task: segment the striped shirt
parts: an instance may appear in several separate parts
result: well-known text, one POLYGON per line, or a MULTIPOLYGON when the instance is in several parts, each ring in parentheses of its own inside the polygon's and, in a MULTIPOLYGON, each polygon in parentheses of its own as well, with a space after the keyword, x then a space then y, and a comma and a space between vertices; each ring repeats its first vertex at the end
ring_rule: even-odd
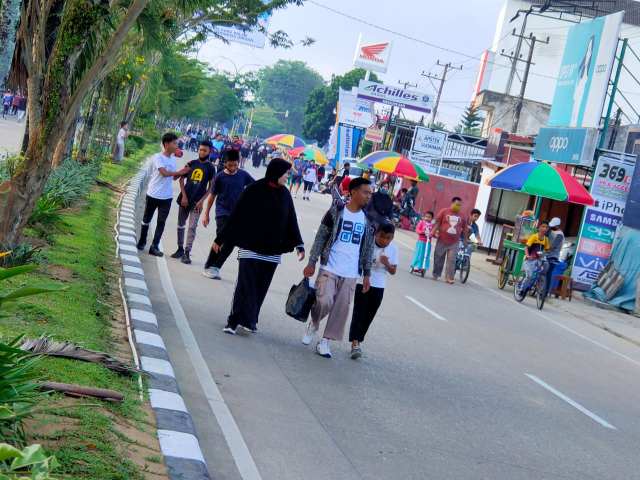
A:
POLYGON ((244 249, 239 249, 238 255, 238 259, 250 259, 263 261, 272 263, 281 264, 281 255, 265 255, 254 252, 250 250, 244 249))

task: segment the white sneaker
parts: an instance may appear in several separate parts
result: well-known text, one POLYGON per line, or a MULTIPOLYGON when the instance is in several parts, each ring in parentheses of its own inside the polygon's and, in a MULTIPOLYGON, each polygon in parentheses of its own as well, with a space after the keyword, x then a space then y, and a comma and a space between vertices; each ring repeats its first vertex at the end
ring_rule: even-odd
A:
POLYGON ((203 270, 202 275, 208 278, 213 279, 221 279, 220 272, 219 268, 214 267, 210 267, 203 270))
POLYGON ((330 349, 330 343, 328 339, 324 338, 320 340, 316 346, 316 350, 317 354, 325 358, 332 358, 332 355, 330 349))
POLYGON ((314 326, 313 322, 310 319, 304 337, 303 335, 302 343, 305 345, 310 345, 315 337, 317 330, 314 326))

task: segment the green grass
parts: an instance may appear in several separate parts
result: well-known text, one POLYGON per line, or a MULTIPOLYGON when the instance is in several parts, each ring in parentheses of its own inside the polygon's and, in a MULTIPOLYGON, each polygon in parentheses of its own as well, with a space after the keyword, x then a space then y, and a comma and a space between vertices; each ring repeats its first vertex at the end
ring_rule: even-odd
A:
MULTIPOLYGON (((16 278, 9 286, 28 285, 35 286, 66 285, 66 291, 34 297, 7 307, 0 322, 0 338, 11 338, 24 331, 28 336, 51 335, 56 339, 73 341, 88 348, 111 352, 113 347, 110 325, 114 312, 113 302, 119 295, 116 288, 120 267, 115 263, 113 234, 114 210, 118 195, 105 187, 94 187, 83 204, 62 212, 60 220, 51 236, 52 244, 43 250, 48 262, 35 273, 16 278), (61 280, 53 279, 49 272, 55 272, 61 280)), ((42 402, 42 408, 56 407, 56 415, 75 419, 73 427, 58 431, 50 428, 45 435, 31 432, 35 441, 42 441, 61 463, 58 473, 66 474, 78 479, 131 480, 144 478, 138 468, 126 458, 127 441, 114 427, 112 418, 116 416, 142 429, 150 429, 138 398, 137 379, 118 375, 98 365, 63 359, 45 359, 39 369, 42 379, 117 390, 126 396, 122 404, 101 403, 97 401, 81 401, 84 405, 59 411, 61 397, 56 395, 42 402)), ((135 171, 140 162, 156 149, 146 147, 120 165, 104 164, 99 178, 115 185, 119 184, 135 171)))

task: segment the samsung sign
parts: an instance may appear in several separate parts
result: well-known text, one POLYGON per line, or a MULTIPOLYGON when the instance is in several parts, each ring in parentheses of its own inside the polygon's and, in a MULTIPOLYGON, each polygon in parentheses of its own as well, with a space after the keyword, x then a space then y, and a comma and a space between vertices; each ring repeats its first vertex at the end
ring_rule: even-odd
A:
POLYGON ((598 137, 597 129, 589 128, 548 127, 542 127, 535 140, 534 158, 539 161, 544 161, 575 165, 592 166, 598 137))

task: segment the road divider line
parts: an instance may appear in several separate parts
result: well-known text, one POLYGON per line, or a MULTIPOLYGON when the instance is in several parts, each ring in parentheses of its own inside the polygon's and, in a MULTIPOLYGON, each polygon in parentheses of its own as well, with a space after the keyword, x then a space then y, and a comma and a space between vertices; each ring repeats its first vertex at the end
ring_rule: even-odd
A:
POLYGON ((416 305, 417 306, 425 311, 435 318, 439 320, 444 322, 448 322, 448 320, 447 319, 436 312, 430 309, 411 296, 406 295, 405 298, 416 305))
POLYGON ((263 480, 240 430, 215 381, 198 345, 197 341, 188 321, 172 283, 167 263, 165 257, 158 257, 157 261, 161 282, 186 350, 211 409, 224 436, 234 461, 243 480, 263 480))
MULTIPOLYGON (((640 367, 640 362, 610 347, 576 331, 571 328, 566 326, 561 323, 554 320, 543 314, 537 310, 530 309, 525 305, 518 303, 514 300, 513 302, 523 308, 524 308, 535 315, 580 338, 592 344, 637 366, 640 367)), ((474 280, 470 279, 469 281, 483 289, 484 289, 505 300, 509 301, 513 298, 502 294, 490 288, 485 286, 474 280)))
POLYGON ((528 373, 524 373, 528 378, 578 410, 579 411, 604 427, 610 429, 617 430, 617 428, 591 411, 545 382, 538 377, 528 373))

